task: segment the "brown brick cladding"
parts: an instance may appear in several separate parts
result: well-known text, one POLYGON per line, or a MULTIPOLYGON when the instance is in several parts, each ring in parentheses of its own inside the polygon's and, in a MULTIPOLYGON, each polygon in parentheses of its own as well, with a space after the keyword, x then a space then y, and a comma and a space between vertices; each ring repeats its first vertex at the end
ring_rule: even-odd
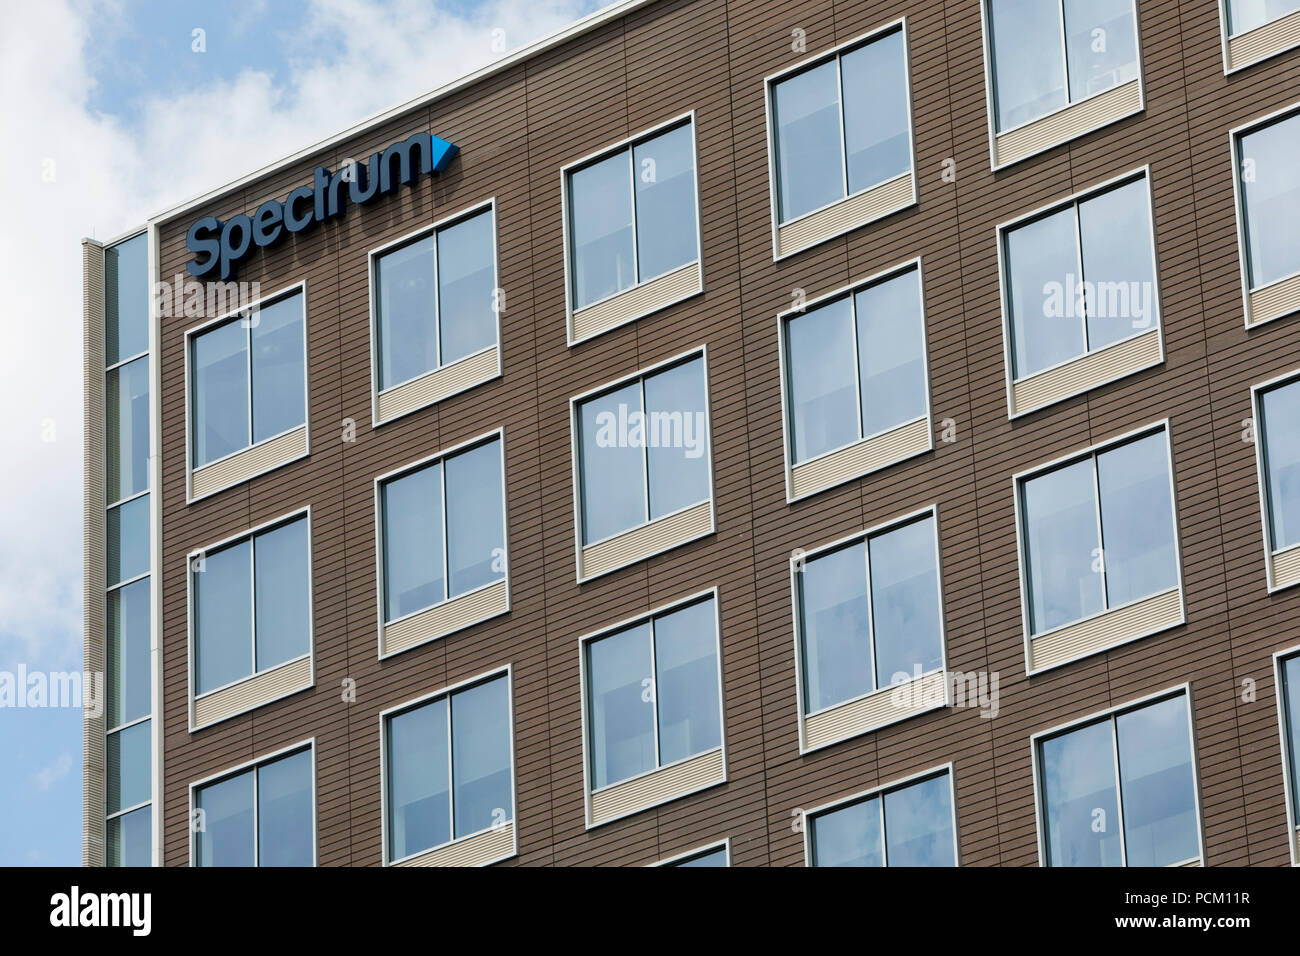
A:
POLYGON ((197 320, 165 319, 161 336, 165 863, 186 864, 188 783, 309 736, 318 739, 319 863, 377 865, 381 858, 379 711, 509 661, 515 665, 519 865, 644 864, 730 835, 735 865, 801 865, 804 854, 794 812, 954 760, 962 863, 1024 865, 1038 861, 1029 738, 1035 731, 1189 680, 1193 691, 1205 838, 1209 864, 1287 864, 1288 852, 1271 653, 1300 641, 1300 589, 1267 595, 1253 448, 1241 439, 1251 384, 1300 366, 1300 336, 1287 320, 1247 333, 1243 325, 1228 129, 1300 99, 1300 52, 1224 77, 1215 3, 1140 2, 1146 111, 996 174, 990 172, 983 51, 978 3, 757 0, 662 0, 240 189, 161 228, 161 276, 184 269, 184 230, 203 213, 227 218, 309 181, 312 167, 363 156, 417 129, 429 129, 462 147, 451 170, 250 258, 237 276, 271 289, 308 281, 311 457, 188 507, 185 503, 183 330, 197 320), (1165 416, 1171 421, 1188 624, 1028 680, 1025 676, 1011 474, 1165 416), (939 505, 949 667, 1000 672, 1001 714, 991 721, 967 707, 930 713, 802 758, 798 752, 788 555, 934 502, 939 505), (995 224, 1149 162, 1151 168, 1167 356, 1164 365, 1013 422, 1007 420, 995 224), (923 256, 933 417, 955 421, 958 440, 903 464, 790 506, 785 502, 776 319, 798 287, 814 297, 917 255, 923 256), (590 832, 584 830, 578 636, 713 584, 720 588, 729 783, 590 832), (772 259, 763 77, 905 14, 909 24, 919 205, 777 264, 772 259), (575 568, 568 399, 575 394, 702 343, 710 349, 717 534, 578 587, 575 568), (706 293, 578 346, 566 347, 560 166, 690 109, 697 110, 706 293), (378 474, 498 426, 505 426, 513 609, 509 615, 381 662, 377 658, 373 480, 378 474), (504 378, 375 430, 370 425, 367 251, 446 214, 496 196, 502 284, 504 378), (187 732, 186 553, 309 503, 313 508, 316 687, 207 730, 187 732), (341 702, 343 678, 357 681, 356 703, 341 702), (1257 681, 1258 701, 1243 703, 1240 683, 1257 681), (791 49, 794 29, 806 31, 806 53, 791 49), (356 422, 356 442, 341 441, 345 418, 356 422), (941 177, 948 158, 956 161, 956 183, 941 177))

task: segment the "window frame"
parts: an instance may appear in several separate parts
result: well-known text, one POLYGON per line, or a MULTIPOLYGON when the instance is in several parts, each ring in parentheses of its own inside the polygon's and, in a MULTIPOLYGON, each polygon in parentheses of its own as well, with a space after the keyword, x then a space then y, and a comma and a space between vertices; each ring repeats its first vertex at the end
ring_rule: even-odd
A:
MULTIPOLYGON (((391 718, 442 698, 450 699, 454 694, 494 680, 504 676, 506 680, 512 811, 509 822, 514 826, 511 853, 492 859, 492 864, 518 855, 518 761, 515 718, 515 690, 513 676, 513 661, 504 664, 384 709, 378 715, 378 738, 380 753, 381 860, 383 866, 387 867, 456 845, 492 831, 491 828, 453 838, 448 842, 394 859, 389 854, 388 832, 390 763, 388 749, 389 722, 391 718)), ((449 786, 454 794, 454 781, 450 771, 451 751, 449 747, 449 786)), ((449 816, 454 819, 454 802, 449 802, 449 816)))
POLYGON ((731 850, 731 837, 729 836, 724 839, 700 846, 695 848, 660 860, 647 866, 654 868, 677 866, 694 858, 699 857, 722 850, 725 855, 725 866, 729 868, 733 865, 731 850))
MULTIPOLYGON (((934 521, 934 550, 937 585, 936 593, 940 631, 940 669, 923 673, 922 677, 937 673, 948 674, 948 664, 940 517, 938 503, 933 502, 906 514, 890 518, 872 527, 849 534, 831 542, 801 551, 799 555, 790 559, 790 573, 794 645, 797 718, 800 756, 816 752, 844 741, 863 736, 931 711, 951 706, 946 682, 943 700, 919 711, 902 713, 867 731, 855 731, 826 744, 810 747, 806 744, 806 726, 808 719, 903 684, 886 685, 810 713, 806 709, 804 677, 804 637, 802 631, 802 602, 799 584, 803 565, 819 556, 858 542, 867 544, 867 554, 863 569, 867 584, 868 614, 875 615, 870 583, 870 540, 928 517, 934 521)), ((874 664, 876 638, 873 627, 869 634, 874 664)))
MULTIPOLYGON (((299 741, 192 782, 188 785, 189 819, 193 822, 197 808, 196 795, 199 790, 270 763, 280 758, 289 756, 302 751, 307 751, 311 753, 312 847, 313 853, 312 866, 319 867, 319 817, 317 736, 299 741)), ((256 774, 254 774, 253 805, 254 868, 261 866, 257 861, 259 833, 256 774)), ((191 828, 189 839, 189 852, 188 867, 196 868, 196 849, 198 833, 191 828)))
MULTIPOLYGON (((185 556, 187 637, 187 686, 189 733, 209 728, 238 716, 246 714, 315 686, 316 682, 315 635, 313 506, 310 504, 265 521, 249 529, 233 534, 214 543, 191 551, 185 556), (258 535, 306 517, 307 551, 308 650, 305 654, 250 673, 230 683, 196 694, 196 678, 198 637, 195 607, 196 591, 194 574, 193 562, 211 553, 245 541, 251 542, 258 535), (220 693, 275 669, 304 659, 308 661, 310 678, 307 684, 284 691, 269 699, 258 701, 214 721, 200 725, 195 723, 195 705, 197 700, 220 693)), ((252 638, 256 648, 255 605, 256 571, 254 557, 250 565, 250 603, 254 622, 252 638)), ((255 651, 252 663, 256 666, 255 651)))
MULTIPOLYGON (((1300 835, 1296 835, 1300 824, 1294 809, 1299 781, 1294 779, 1291 769, 1292 750, 1300 747, 1300 740, 1291 740, 1289 733, 1286 696, 1289 689, 1284 678, 1284 667, 1287 662, 1300 656, 1300 644, 1277 651, 1272 655, 1276 704, 1278 715, 1288 842, 1292 867, 1300 867, 1300 835)), ((1300 687, 1296 687, 1296 706, 1300 709, 1300 687)))
POLYGON ((1274 558, 1300 549, 1300 542, 1277 551, 1272 550, 1273 515, 1269 500, 1267 467, 1268 461, 1265 430, 1266 422, 1263 413, 1263 397, 1266 392, 1300 382, 1300 369, 1287 372, 1263 382, 1251 386, 1251 408, 1254 439, 1254 452, 1260 508, 1266 576, 1266 592, 1270 594, 1295 586, 1297 582, 1277 585, 1274 570, 1274 558))
MULTIPOLYGON (((1046 829, 1046 801, 1042 791, 1041 744, 1051 738, 1062 736, 1103 720, 1109 720, 1112 728, 1112 747, 1116 748, 1115 721, 1119 716, 1182 695, 1187 709, 1188 730, 1199 853, 1198 863, 1204 867, 1206 858, 1203 803, 1200 782, 1199 754, 1191 682, 1187 681, 1152 693, 1075 718, 1034 733, 1030 737, 1031 761, 1039 867, 1049 866, 1045 837, 1046 829)), ((1119 779, 1118 749, 1114 750, 1116 789, 1123 867, 1127 868, 1127 850, 1123 827, 1123 797, 1119 779)))
MULTIPOLYGON (((1001 223, 996 227, 999 294, 1001 312, 1006 401, 1009 421, 1035 414, 1047 408, 1164 364, 1166 360, 1164 324, 1161 303, 1162 286, 1151 167, 1148 163, 1119 174, 1001 223), (1122 372, 1095 384, 1085 385, 1049 403, 1021 412, 1015 411, 1014 385, 1052 372, 1072 363, 1131 341, 1148 333, 1150 329, 1143 329, 1096 349, 1090 349, 1055 364, 1023 376, 1017 376, 1014 359, 1014 331, 1011 307, 1009 265, 1006 246, 1008 235, 1018 228, 1068 209, 1073 208, 1079 278, 1086 282, 1081 263, 1083 255, 1079 208, 1082 203, 1140 180, 1145 180, 1154 294, 1155 315, 1151 326, 1157 331, 1159 356, 1157 361, 1138 369, 1122 372)), ((1079 318, 1084 324, 1086 341, 1086 315, 1079 318)))
POLYGON ((1230 32, 1231 26, 1231 19, 1228 0, 1218 0, 1218 7, 1221 39, 1222 61, 1226 77, 1274 58, 1300 45, 1300 41, 1294 42, 1254 60, 1235 67, 1231 65, 1229 45, 1230 41, 1268 27, 1300 10, 1285 14, 1249 30, 1235 33, 1230 32))
POLYGON ((595 575, 581 576, 581 555, 584 550, 646 527, 705 503, 701 501, 656 518, 651 518, 601 539, 584 544, 582 523, 584 480, 581 465, 581 404, 634 383, 640 383, 657 373, 699 358, 702 362, 707 468, 709 483, 710 528, 701 538, 716 532, 716 491, 714 467, 714 446, 709 364, 707 344, 702 344, 574 396, 569 400, 575 548, 579 583, 585 583, 679 547, 688 542, 673 542, 595 575))
POLYGON ((509 612, 511 608, 509 511, 508 478, 506 468, 505 428, 499 427, 473 437, 377 476, 373 479, 376 574, 377 634, 380 660, 411 650, 415 647, 445 639, 453 634, 509 612), (502 507, 503 537, 502 546, 505 552, 505 570, 502 577, 459 594, 450 595, 450 578, 447 564, 446 507, 445 494, 442 502, 444 573, 444 589, 448 591, 448 596, 426 607, 411 611, 390 620, 385 620, 386 581, 384 570, 385 556, 383 488, 385 484, 478 446, 488 444, 494 440, 498 442, 502 483, 502 507), (495 586, 503 581, 506 588, 505 607, 444 634, 424 641, 419 644, 390 651, 384 651, 384 633, 386 627, 462 598, 495 586))
MULTIPOLYGON (((449 363, 441 363, 409 379, 379 388, 379 369, 382 358, 379 331, 379 260, 387 254, 413 244, 428 236, 434 237, 434 282, 437 289, 437 234, 485 212, 491 216, 493 249, 492 264, 494 290, 501 290, 498 213, 496 196, 491 196, 369 250, 367 254, 367 267, 371 420, 372 428, 378 428, 502 376, 502 308, 494 308, 496 337, 493 344, 449 363), (459 362, 481 355, 495 348, 497 355, 497 367, 494 376, 461 387, 440 398, 383 419, 378 415, 380 395, 409 385, 459 362)), ((441 307, 435 298, 435 339, 440 351, 442 331, 441 307)))
POLYGON ((1062 15, 1061 45, 1063 72, 1067 102, 1063 105, 1025 122, 1003 130, 998 130, 994 55, 989 8, 990 0, 980 0, 981 30, 984 66, 987 122, 989 133, 989 155, 991 170, 995 173, 1083 137, 1145 111, 1147 106, 1141 23, 1137 0, 1130 0, 1134 30, 1139 106, 1136 110, 1121 117, 1104 119, 1080 132, 1003 164, 998 163, 996 145, 999 137, 1044 120, 1117 89, 1121 84, 1075 101, 1069 101, 1069 81, 1066 31, 1062 15))
MULTIPOLYGON (((804 867, 813 868, 814 852, 812 819, 816 817, 876 797, 883 798, 885 794, 946 774, 949 785, 954 847, 954 867, 961 867, 960 840, 955 783, 955 761, 949 761, 875 786, 803 811, 801 815, 804 850, 804 867)), ((882 828, 882 853, 884 832, 882 828)))
POLYGON ((1251 294, 1275 287, 1300 277, 1300 266, 1294 271, 1265 285, 1256 287, 1251 284, 1249 253, 1250 249, 1247 231, 1248 212, 1240 178, 1241 174, 1240 149, 1242 139, 1253 132, 1261 130, 1275 122, 1295 121, 1300 128, 1300 102, 1293 102, 1288 105, 1234 127, 1229 132, 1229 150, 1233 188, 1235 220, 1245 328, 1249 330, 1293 316, 1294 312, 1252 322, 1251 294))
MULTIPOLYGON (((726 704, 719 586, 715 586, 684 596, 645 612, 640 613, 581 636, 578 643, 584 806, 584 827, 589 831, 723 784, 728 781, 726 704), (714 752, 713 748, 667 763, 659 763, 654 767, 629 777, 593 789, 591 733, 588 654, 588 645, 600 639, 643 623, 649 624, 656 618, 705 600, 712 600, 714 611, 714 629, 719 715, 719 734, 723 771, 721 779, 640 806, 593 824, 591 806, 593 793, 618 787, 688 762, 702 755, 714 752)), ((657 736, 658 716, 657 693, 654 702, 654 716, 657 736)), ((654 635, 652 626, 649 644, 653 650, 654 635)), ((651 676, 657 682, 656 673, 651 676)))
MULTIPOLYGON (((261 297, 241 308, 233 310, 184 331, 185 444, 186 484, 186 504, 190 505, 262 476, 291 463, 309 457, 311 453, 311 367, 310 363, 308 281, 303 278, 261 297), (194 395, 193 343, 201 335, 231 321, 238 321, 249 313, 274 304, 295 294, 302 296, 302 320, 304 420, 302 424, 250 444, 199 466, 194 465, 194 439, 195 427, 194 395), (305 450, 292 458, 263 467, 255 472, 197 496, 193 492, 193 478, 196 470, 214 465, 293 433, 300 428, 304 429, 305 450)), ((249 352, 250 371, 247 391, 252 396, 251 348, 249 352)), ((252 430, 252 404, 250 400, 247 412, 250 435, 252 430)))
POLYGON ((848 192, 843 89, 840 61, 843 56, 901 28, 904 50, 904 86, 907 102, 911 190, 911 202, 904 209, 915 206, 919 200, 910 38, 908 16, 903 15, 764 77, 765 133, 769 187, 769 211, 771 226, 773 262, 780 262, 829 241, 881 220, 902 210, 893 209, 819 239, 812 243, 783 255, 780 251, 779 232, 781 228, 806 219, 890 181, 886 180, 853 192, 848 192), (840 106, 840 161, 845 195, 834 201, 782 222, 779 210, 777 136, 774 105, 774 87, 782 81, 813 69, 832 59, 836 60, 840 106))
POLYGON ((901 463, 934 449, 932 398, 929 356, 928 319, 926 305, 923 257, 919 255, 806 301, 802 308, 783 310, 777 317, 778 360, 780 379, 782 433, 786 496, 788 505, 901 463), (787 329, 790 321, 843 298, 850 302, 855 345, 858 340, 856 305, 856 293, 899 278, 914 269, 917 275, 925 403, 924 417, 900 423, 870 435, 862 435, 861 365, 855 354, 855 377, 858 384, 858 439, 799 462, 794 461, 790 371, 787 329), (794 469, 816 462, 893 430, 922 420, 926 421, 929 438, 928 448, 908 457, 842 480, 833 485, 801 495, 794 495, 793 480, 794 469))
MULTIPOLYGON (((560 168, 561 214, 565 297, 566 345, 571 348, 704 293, 706 286, 705 281, 702 218, 702 197, 697 109, 691 109, 565 164, 560 168), (636 212, 635 170, 632 155, 635 147, 662 134, 670 132, 681 126, 690 128, 694 178, 696 256, 693 262, 699 270, 699 288, 668 303, 655 306, 609 326, 594 335, 578 339, 574 333, 574 313, 594 307, 640 288, 670 272, 658 276, 640 277, 636 252, 638 247, 636 212), (625 288, 578 307, 574 286, 576 270, 573 260, 571 214, 573 205, 570 198, 572 174, 605 159, 611 158, 620 152, 628 153, 632 218, 633 249, 632 264, 638 279, 625 288)), ((693 264, 689 262, 677 268, 685 268, 693 264)))
MULTIPOLYGON (((1172 440, 1171 419, 1167 418, 1144 424, 1123 433, 1017 472, 1012 477, 1023 642, 1027 674, 1033 676, 1105 652, 1187 623, 1186 592, 1181 555, 1181 540, 1177 488, 1172 440), (1037 633, 1032 632, 1029 592, 1029 569, 1022 487, 1026 482, 1063 466, 1092 459, 1094 489, 1097 485, 1096 458, 1105 451, 1164 431, 1172 511, 1171 515, 1177 589, 1179 596, 1180 619, 1177 624, 1163 625, 1108 645, 1102 650, 1093 650, 1047 666, 1034 668, 1032 664, 1031 643, 1038 639, 1144 601, 1153 594, 1110 607, 1037 633)), ((1101 503, 1099 493, 1095 505, 1099 532, 1101 503)), ((1104 538, 1099 533, 1099 543, 1104 558, 1104 538)))

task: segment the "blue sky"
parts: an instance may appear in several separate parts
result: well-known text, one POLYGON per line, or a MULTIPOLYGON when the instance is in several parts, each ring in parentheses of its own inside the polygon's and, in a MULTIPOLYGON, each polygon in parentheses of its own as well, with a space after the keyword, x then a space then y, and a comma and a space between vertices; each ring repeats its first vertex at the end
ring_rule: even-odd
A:
MULTIPOLYGON (((218 185, 490 61, 505 48, 518 47, 604 5, 597 0, 284 0, 43 0, 8 7, 0 37, 0 89, 23 91, 0 104, 0 141, 20 148, 0 151, 0 179, 10 186, 10 213, 0 225, 0 300, 7 304, 0 321, 0 450, 0 617, 0 672, 68 671, 81 669, 82 542, 80 238, 106 239, 143 224, 149 214, 218 185), (202 30, 203 51, 195 50, 195 29, 202 30)), ((71 708, 0 708, 0 865, 75 865, 80 863, 81 782, 81 712, 71 708)))

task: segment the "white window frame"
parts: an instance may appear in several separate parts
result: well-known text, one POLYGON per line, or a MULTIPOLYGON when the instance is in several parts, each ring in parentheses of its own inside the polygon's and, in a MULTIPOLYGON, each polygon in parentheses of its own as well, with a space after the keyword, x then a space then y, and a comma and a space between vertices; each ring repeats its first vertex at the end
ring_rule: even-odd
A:
MULTIPOLYGON (((1284 664, 1292 658, 1300 657, 1300 644, 1276 652, 1273 657, 1275 695, 1278 714, 1287 827, 1288 845, 1292 867, 1300 867, 1300 837, 1296 836, 1300 821, 1295 817, 1294 798, 1300 782, 1293 778, 1291 767, 1292 748, 1300 748, 1300 740, 1290 739, 1286 708, 1286 686, 1284 678, 1284 664)), ((1296 699, 1296 706, 1300 708, 1300 699, 1296 699)), ((1294 690, 1300 696, 1300 686, 1294 690)))
POLYGON ((731 851, 731 838, 727 837, 719 841, 697 847, 691 850, 668 857, 648 865, 652 867, 672 867, 685 861, 721 850, 725 853, 725 866, 729 868, 733 865, 731 851))
POLYGON ((1291 587, 1295 584, 1276 584, 1272 561, 1278 556, 1300 548, 1300 542, 1275 552, 1272 547, 1273 518, 1268 493, 1266 434, 1261 425, 1264 421, 1262 400, 1264 393, 1277 388, 1300 382, 1300 369, 1287 372, 1261 383, 1251 386, 1251 405, 1255 458, 1262 528, 1267 590, 1269 594, 1291 587))
POLYGON ((1300 41, 1293 42, 1258 59, 1236 67, 1231 66, 1231 60, 1229 54, 1229 44, 1231 40, 1257 30, 1261 30, 1292 14, 1284 14, 1256 27, 1251 30, 1238 33, 1230 33, 1230 18, 1227 0, 1218 0, 1222 56, 1224 75, 1228 76, 1272 59, 1300 45, 1300 41))

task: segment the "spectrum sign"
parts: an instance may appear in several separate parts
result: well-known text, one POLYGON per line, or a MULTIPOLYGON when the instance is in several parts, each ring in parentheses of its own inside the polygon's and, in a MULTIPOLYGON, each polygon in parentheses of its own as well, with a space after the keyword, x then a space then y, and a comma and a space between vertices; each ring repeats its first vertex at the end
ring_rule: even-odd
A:
POLYGON ((319 222, 342 215, 346 199, 361 205, 414 181, 417 174, 437 174, 446 168, 458 151, 457 145, 422 131, 371 155, 367 163, 350 164, 333 173, 323 166, 315 169, 312 183, 291 190, 284 202, 268 199, 251 216, 241 213, 224 222, 210 215, 194 222, 186 234, 186 247, 195 257, 186 267, 192 276, 202 276, 219 267, 220 280, 229 280, 236 264, 257 249, 272 246, 287 233, 298 233, 319 222))

